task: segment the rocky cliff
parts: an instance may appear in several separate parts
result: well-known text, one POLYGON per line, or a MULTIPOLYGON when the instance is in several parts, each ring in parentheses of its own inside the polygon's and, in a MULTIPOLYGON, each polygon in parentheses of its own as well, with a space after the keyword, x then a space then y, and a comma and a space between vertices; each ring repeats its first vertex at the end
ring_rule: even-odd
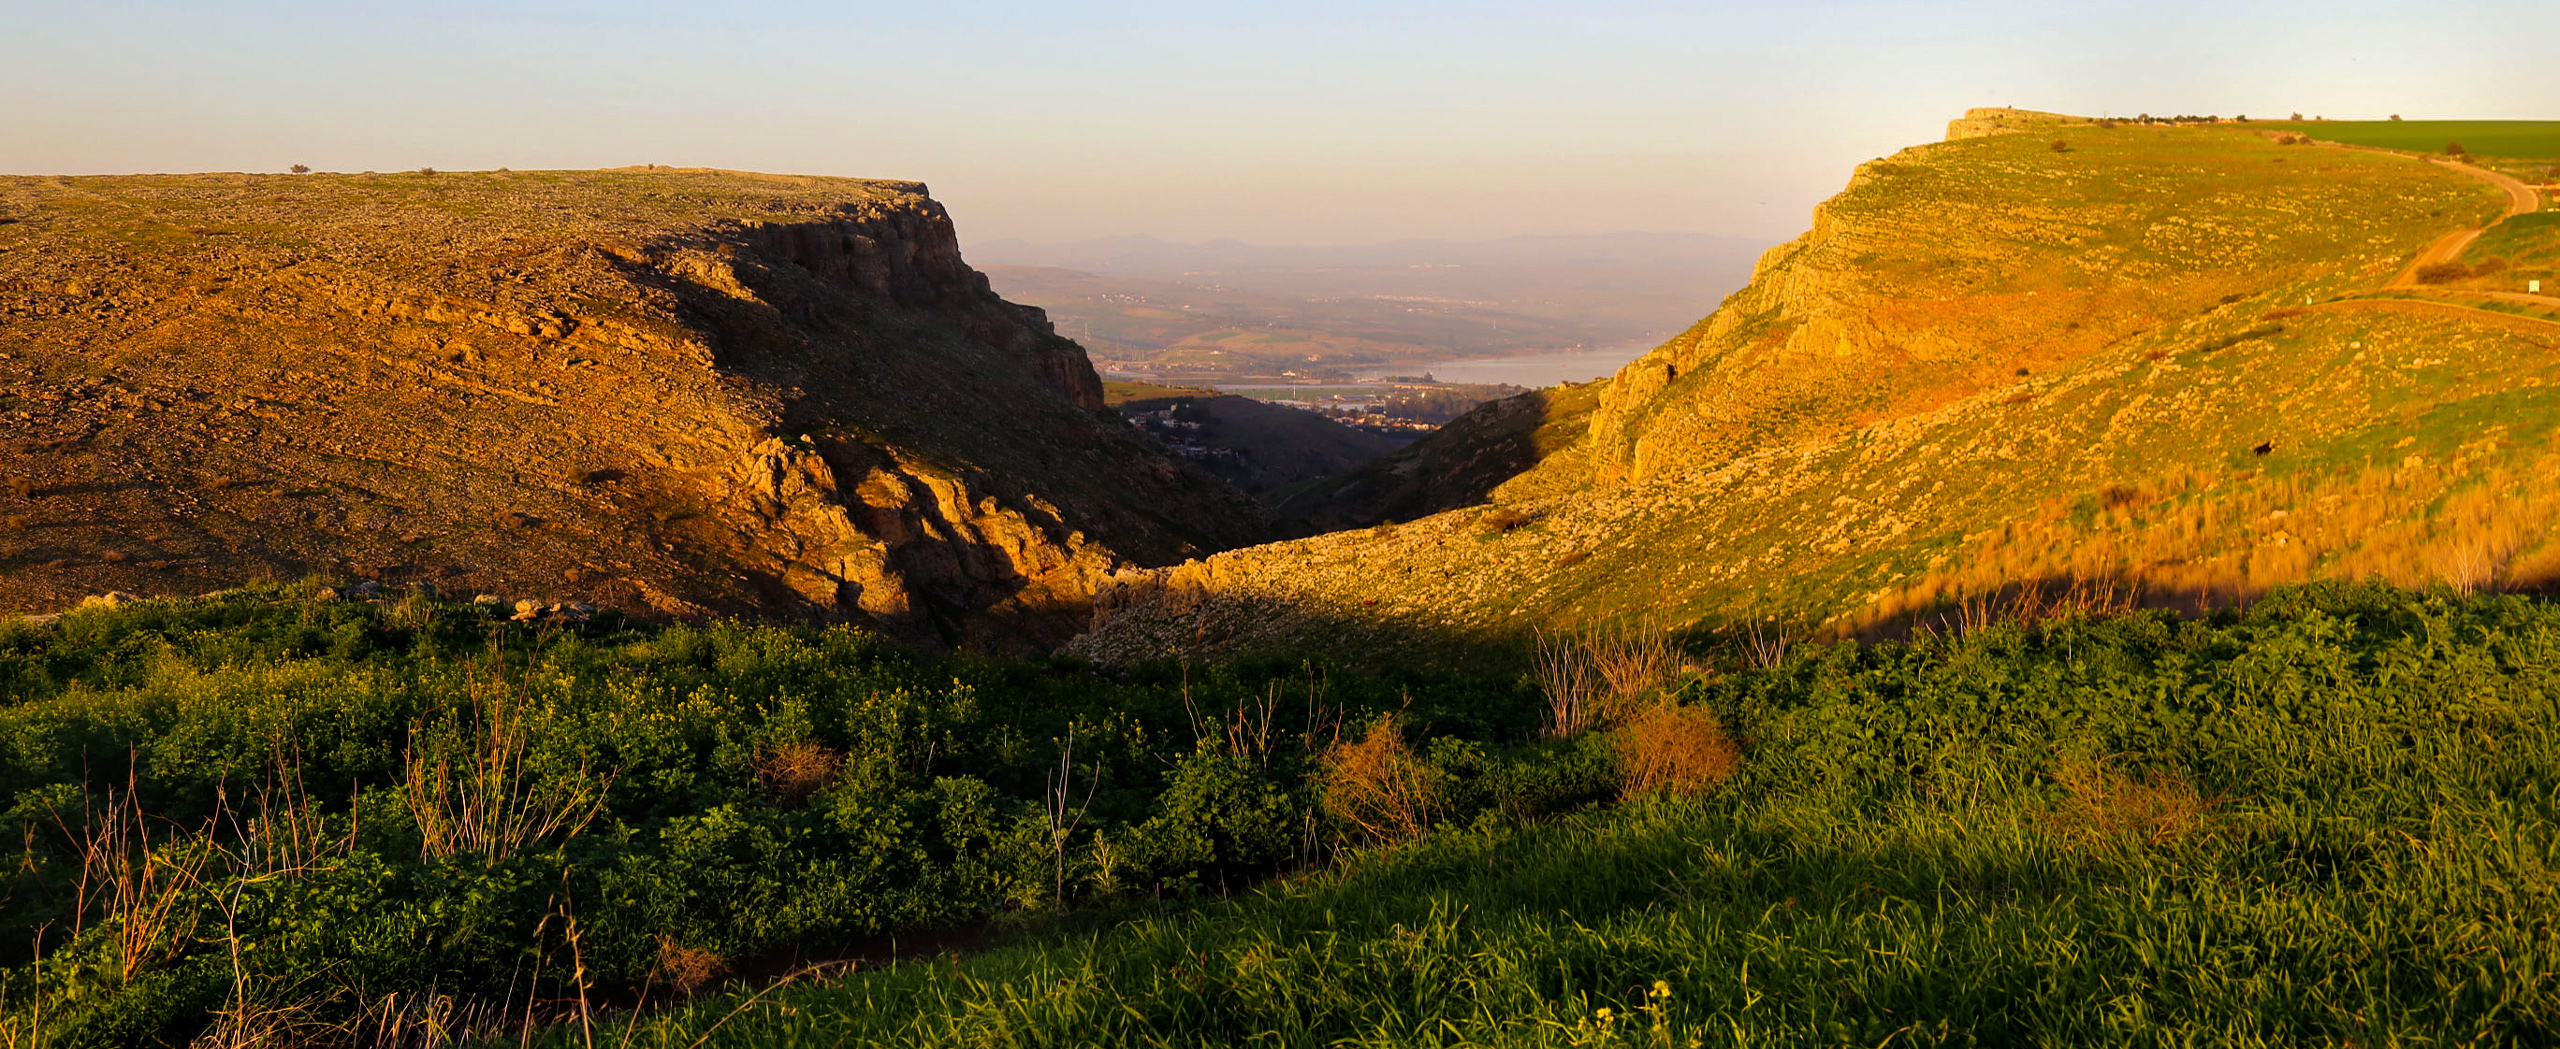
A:
POLYGON ((960 257, 948 217, 919 184, 652 169, 646 171, 2 179, 0 198, 0 607, 32 612, 108 588, 154 593, 214 588, 251 576, 364 576, 685 616, 728 612, 856 620, 912 639, 1036 649, 1076 632, 1095 588, 1113 572, 1200 555, 1258 539, 1262 525, 1249 503, 1101 410, 1101 386, 1078 346, 1054 334, 1038 310, 1003 302, 960 257))

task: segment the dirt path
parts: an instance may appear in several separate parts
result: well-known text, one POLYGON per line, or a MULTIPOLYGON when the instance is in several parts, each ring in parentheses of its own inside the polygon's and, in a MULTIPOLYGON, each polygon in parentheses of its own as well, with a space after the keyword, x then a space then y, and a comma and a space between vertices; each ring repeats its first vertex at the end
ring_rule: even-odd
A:
MULTIPOLYGON (((2432 243, 2383 287, 2387 290, 2418 288, 2417 274, 2422 267, 2454 261, 2489 227, 2454 231, 2432 243)), ((2540 199, 2535 190, 2520 181, 2496 172, 2449 160, 2432 160, 2436 164, 2489 182, 2503 190, 2509 198, 2507 210, 2491 226, 2517 216, 2540 210, 2540 199)))
MULTIPOLYGON (((2457 313, 2471 320, 2498 322, 2494 325, 2545 336, 2560 330, 2560 321, 2508 313, 2441 299, 2388 298, 2333 299, 2307 308, 2318 309, 2353 308, 2395 310, 2406 312, 2457 313)), ((2511 297, 2541 304, 2560 306, 2560 300, 2518 294, 2511 297)), ((2487 293, 2501 297, 2509 297, 2499 293, 2487 293)))

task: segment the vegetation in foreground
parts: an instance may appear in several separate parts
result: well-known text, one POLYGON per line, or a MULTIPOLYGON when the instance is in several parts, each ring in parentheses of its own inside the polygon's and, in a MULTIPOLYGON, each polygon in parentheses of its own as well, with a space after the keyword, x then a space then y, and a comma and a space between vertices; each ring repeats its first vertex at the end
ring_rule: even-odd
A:
POLYGON ((319 600, 273 591, 79 610, 53 623, 0 624, 0 795, 23 852, 0 906, 31 937, 0 985, 13 1044, 78 1045, 368 1043, 518 1027, 614 1001, 665 1000, 722 978, 892 950, 895 935, 985 935, 1081 904, 1222 894, 1365 837, 1493 811, 1528 819, 1619 793, 1615 757, 1596 737, 1540 739, 1541 702, 1521 677, 1406 681, 1393 673, 1337 674, 1313 664, 1164 668, 1108 677, 1083 666, 917 654, 850 630, 727 625, 654 631, 510 620, 490 607, 427 599, 319 600), (1467 790, 1465 806, 1421 809, 1419 789, 1444 782, 1467 790))
POLYGON ((2560 1037, 2560 948, 2555 942, 2560 609, 2536 599, 2327 583, 2280 591, 2247 612, 2005 624, 1902 644, 1801 647, 1766 669, 1688 683, 1680 699, 1715 712, 1748 743, 1744 770, 1722 790, 1696 799, 1665 796, 1552 821, 1459 825, 1228 901, 1135 913, 1111 929, 1057 934, 972 957, 908 963, 551 1032, 551 1044, 1060 1046, 1851 1045, 2545 1045, 2560 1037))

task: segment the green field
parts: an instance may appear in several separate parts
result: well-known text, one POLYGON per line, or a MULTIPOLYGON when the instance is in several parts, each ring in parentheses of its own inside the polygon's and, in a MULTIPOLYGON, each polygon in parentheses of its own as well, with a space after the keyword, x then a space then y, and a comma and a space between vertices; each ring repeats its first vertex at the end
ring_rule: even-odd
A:
POLYGON ((2473 155, 2518 159, 2560 159, 2560 121, 2493 120, 2457 121, 2414 120, 2402 121, 2252 121, 2249 126, 2297 131, 2321 140, 2365 146, 2430 153, 2442 152, 2448 144, 2458 143, 2473 155))

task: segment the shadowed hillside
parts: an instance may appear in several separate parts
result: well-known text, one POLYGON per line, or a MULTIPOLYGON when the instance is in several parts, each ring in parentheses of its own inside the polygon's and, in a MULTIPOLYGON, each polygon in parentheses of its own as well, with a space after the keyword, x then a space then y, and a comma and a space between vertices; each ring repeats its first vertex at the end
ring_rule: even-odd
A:
POLYGON ((110 587, 164 594, 323 571, 692 617, 715 611, 855 619, 902 637, 1023 647, 1055 643, 1082 625, 1086 598, 1113 570, 1203 554, 1257 537, 1251 506, 1110 416, 1086 356, 1034 310, 1000 301, 960 258, 948 219, 920 184, 664 170, 597 172, 0 179, 0 470, 0 608, 37 612, 110 587))
POLYGON ((1205 389, 1124 382, 1106 383, 1106 400, 1131 420, 1242 491, 1266 503, 1290 486, 1360 467, 1403 446, 1409 440, 1350 427, 1313 411, 1205 389))

